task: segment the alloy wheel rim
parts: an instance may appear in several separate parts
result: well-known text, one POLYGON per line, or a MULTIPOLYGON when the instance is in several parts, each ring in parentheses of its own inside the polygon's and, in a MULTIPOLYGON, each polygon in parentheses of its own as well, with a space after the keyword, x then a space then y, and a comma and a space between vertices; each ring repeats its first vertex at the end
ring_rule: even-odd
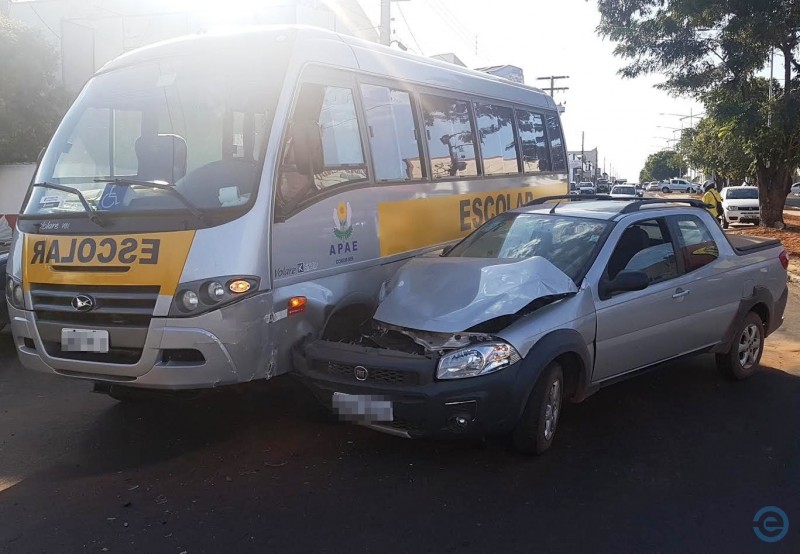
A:
POLYGON ((756 363, 761 345, 761 332, 756 324, 750 323, 744 329, 740 337, 738 348, 738 356, 740 364, 743 369, 749 369, 756 363))
POLYGON ((545 410, 545 420, 544 439, 549 440, 553 437, 560 413, 561 401, 561 384, 560 380, 556 380, 551 385, 548 392, 545 410))

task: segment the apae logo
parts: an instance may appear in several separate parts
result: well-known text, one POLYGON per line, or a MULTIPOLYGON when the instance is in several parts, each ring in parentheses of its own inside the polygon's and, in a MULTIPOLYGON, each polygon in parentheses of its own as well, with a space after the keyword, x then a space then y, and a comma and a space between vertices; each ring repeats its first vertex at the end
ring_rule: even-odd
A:
POLYGON ((349 240, 353 234, 352 217, 352 209, 350 203, 340 202, 334 210, 333 217, 334 223, 333 234, 339 242, 336 244, 330 244, 329 256, 339 256, 348 255, 337 259, 335 262, 337 265, 350 262, 354 260, 354 256, 349 255, 358 251, 358 241, 354 240, 349 240))
POLYGON ((341 241, 345 241, 349 239, 352 234, 351 213, 351 207, 349 202, 345 203, 341 201, 333 213, 334 225, 334 235, 341 241))

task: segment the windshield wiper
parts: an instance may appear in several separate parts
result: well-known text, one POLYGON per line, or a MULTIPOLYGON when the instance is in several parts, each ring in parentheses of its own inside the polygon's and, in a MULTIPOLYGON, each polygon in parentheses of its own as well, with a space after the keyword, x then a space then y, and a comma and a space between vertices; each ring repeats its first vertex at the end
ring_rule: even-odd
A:
POLYGON ((127 178, 98 178, 93 181, 100 182, 109 183, 121 186, 141 186, 165 191, 178 200, 195 216, 204 221, 206 221, 204 212, 198 208, 183 194, 174 188, 174 185, 163 182, 158 182, 139 180, 127 178))
POLYGON ((81 191, 76 188, 47 182, 43 182, 39 183, 34 183, 32 187, 48 188, 76 195, 79 199, 84 209, 89 216, 91 221, 101 227, 107 226, 107 221, 103 218, 100 215, 87 201, 81 191))

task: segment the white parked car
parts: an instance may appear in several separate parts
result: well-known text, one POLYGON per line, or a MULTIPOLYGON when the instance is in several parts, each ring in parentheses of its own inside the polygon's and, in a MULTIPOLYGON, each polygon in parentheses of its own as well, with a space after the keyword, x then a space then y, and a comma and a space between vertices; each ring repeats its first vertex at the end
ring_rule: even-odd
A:
POLYGON ((796 196, 800 196, 800 182, 792 185, 791 189, 791 193, 795 195, 796 196))
POLYGON ((580 182, 578 185, 579 194, 584 195, 592 195, 596 194, 596 188, 592 182, 580 182))
POLYGON ((750 186, 736 186, 724 188, 721 192, 724 217, 723 220, 723 227, 727 228, 730 223, 751 223, 757 225, 760 223, 760 214, 758 188, 750 186))
POLYGON ((678 192, 687 193, 693 193, 701 191, 703 186, 688 181, 684 179, 670 179, 660 183, 660 187, 659 190, 664 193, 678 192))
POLYGON ((624 198, 639 199, 640 194, 633 185, 616 185, 611 189, 610 196, 613 198, 624 198))
POLYGON ((654 182, 650 182, 645 186, 645 190, 649 192, 656 192, 660 190, 661 188, 661 184, 656 181, 652 181, 654 182))

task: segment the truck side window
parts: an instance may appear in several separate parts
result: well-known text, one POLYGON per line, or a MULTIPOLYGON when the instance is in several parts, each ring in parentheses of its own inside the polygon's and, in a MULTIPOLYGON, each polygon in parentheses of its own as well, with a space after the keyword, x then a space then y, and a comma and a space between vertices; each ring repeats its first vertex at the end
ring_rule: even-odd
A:
POLYGON ((685 269, 687 273, 698 269, 716 260, 719 256, 718 247, 706 225, 697 216, 684 215, 675 216, 673 220, 676 224, 679 231, 678 240, 685 269))
POLYGON ((664 221, 655 219, 638 222, 631 225, 623 232, 612 254, 607 268, 608 278, 613 279, 622 271, 640 271, 647 274, 651 283, 661 282, 678 276, 678 268, 672 243, 664 221))

